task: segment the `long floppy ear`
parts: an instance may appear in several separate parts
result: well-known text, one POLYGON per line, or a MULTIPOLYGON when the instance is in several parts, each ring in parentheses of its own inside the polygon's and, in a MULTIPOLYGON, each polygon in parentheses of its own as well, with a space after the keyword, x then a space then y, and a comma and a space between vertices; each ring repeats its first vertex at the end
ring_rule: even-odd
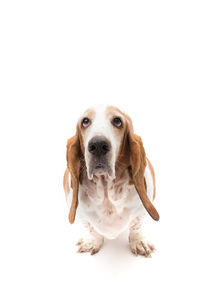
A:
POLYGON ((80 144, 78 132, 73 137, 68 140, 67 145, 67 166, 68 168, 66 169, 63 182, 65 190, 69 190, 68 179, 68 173, 70 173, 71 177, 71 186, 73 190, 73 194, 71 206, 69 214, 69 221, 71 224, 74 223, 76 212, 76 211, 78 204, 78 189, 79 185, 80 165, 80 155, 81 153, 80 144))
POLYGON ((128 141, 130 152, 131 173, 135 187, 140 198, 145 208, 152 218, 157 221, 159 220, 159 215, 157 211, 149 199, 147 195, 146 188, 146 184, 144 176, 144 173, 146 165, 146 156, 142 141, 142 140, 138 135, 134 134, 132 125, 131 120, 128 120, 128 141))

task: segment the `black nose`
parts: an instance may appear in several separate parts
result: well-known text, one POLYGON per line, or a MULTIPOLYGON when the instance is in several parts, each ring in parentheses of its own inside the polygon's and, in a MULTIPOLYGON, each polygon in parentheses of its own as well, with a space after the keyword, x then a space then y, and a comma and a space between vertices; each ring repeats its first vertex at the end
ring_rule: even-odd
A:
POLYGON ((104 155, 108 152, 110 151, 111 146, 109 141, 104 137, 99 136, 91 139, 88 145, 88 151, 92 154, 96 156, 99 156, 104 155))

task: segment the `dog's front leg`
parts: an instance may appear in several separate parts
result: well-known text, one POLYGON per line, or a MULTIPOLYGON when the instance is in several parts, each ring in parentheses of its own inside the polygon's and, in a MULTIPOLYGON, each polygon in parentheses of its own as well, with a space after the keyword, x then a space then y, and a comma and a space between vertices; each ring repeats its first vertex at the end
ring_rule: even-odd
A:
POLYGON ((79 248, 77 252, 90 252, 91 254, 92 255, 98 252, 103 245, 104 241, 104 237, 95 231, 93 227, 88 223, 87 222, 86 227, 88 232, 86 236, 85 237, 80 239, 77 244, 79 247, 79 248))
POLYGON ((154 250, 154 246, 146 240, 147 239, 143 236, 142 227, 143 221, 143 217, 137 217, 131 222, 129 236, 129 241, 131 250, 134 254, 139 255, 137 254, 143 255, 147 257, 149 257, 151 256, 151 252, 154 250))

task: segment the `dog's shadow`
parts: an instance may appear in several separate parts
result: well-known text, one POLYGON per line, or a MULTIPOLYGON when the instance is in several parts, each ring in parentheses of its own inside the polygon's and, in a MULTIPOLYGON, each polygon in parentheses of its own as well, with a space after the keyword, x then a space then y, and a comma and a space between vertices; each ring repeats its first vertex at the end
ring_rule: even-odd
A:
POLYGON ((105 268, 105 266, 112 270, 113 268, 113 271, 121 273, 123 269, 125 271, 130 268, 130 264, 133 268, 133 265, 138 263, 138 261, 142 260, 142 256, 137 256, 131 252, 131 250, 129 246, 128 237, 128 232, 123 232, 118 238, 111 240, 105 239, 104 245, 100 251, 99 252, 95 257, 94 260, 100 264, 105 268))
POLYGON ((90 272, 92 267, 92 270, 102 275, 102 272, 106 277, 114 278, 118 279, 124 276, 136 267, 138 263, 145 259, 141 256, 137 256, 131 252, 129 245, 128 238, 128 232, 123 232, 117 239, 111 240, 105 239, 104 245, 99 252, 91 256, 90 253, 77 253, 76 259, 77 259, 80 265, 84 266, 84 272, 90 272))

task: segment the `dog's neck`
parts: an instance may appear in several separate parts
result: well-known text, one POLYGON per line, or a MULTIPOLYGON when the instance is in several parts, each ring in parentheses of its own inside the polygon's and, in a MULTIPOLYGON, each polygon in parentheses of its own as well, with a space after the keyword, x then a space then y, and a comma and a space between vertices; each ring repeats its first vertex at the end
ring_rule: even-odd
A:
POLYGON ((128 181, 130 180, 129 175, 129 171, 127 167, 126 169, 122 170, 117 170, 116 178, 114 179, 110 178, 108 174, 96 175, 94 175, 92 180, 89 179, 87 175, 87 172, 85 171, 82 177, 83 182, 82 183, 90 187, 94 187, 98 186, 104 187, 106 190, 115 186, 116 187, 123 182, 128 181))

